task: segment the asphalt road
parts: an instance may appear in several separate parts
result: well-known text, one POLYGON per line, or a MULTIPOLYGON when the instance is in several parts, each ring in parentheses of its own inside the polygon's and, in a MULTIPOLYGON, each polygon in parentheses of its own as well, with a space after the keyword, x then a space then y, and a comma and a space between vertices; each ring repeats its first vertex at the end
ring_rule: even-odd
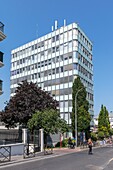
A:
POLYGON ((11 165, 5 166, 1 166, 0 169, 5 170, 113 170, 113 147, 100 147, 102 148, 97 148, 93 149, 93 155, 88 155, 88 151, 86 150, 79 152, 69 154, 61 156, 54 157, 48 156, 48 158, 45 157, 40 160, 36 158, 34 160, 30 160, 26 162, 16 163, 11 165), (52 158, 49 158, 50 157, 52 158))

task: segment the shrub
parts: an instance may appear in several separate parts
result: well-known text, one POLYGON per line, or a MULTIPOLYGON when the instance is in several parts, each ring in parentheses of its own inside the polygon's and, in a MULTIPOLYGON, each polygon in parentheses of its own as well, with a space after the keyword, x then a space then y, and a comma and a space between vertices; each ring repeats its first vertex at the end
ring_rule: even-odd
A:
POLYGON ((55 145, 55 147, 60 147, 60 142, 57 142, 55 145))
POLYGON ((97 135, 93 132, 91 132, 91 138, 93 141, 97 141, 97 135))
POLYGON ((113 129, 110 129, 109 133, 111 137, 113 134, 113 129))
POLYGON ((110 137, 110 134, 107 132, 105 135, 106 138, 110 137))
POLYGON ((104 137, 104 132, 102 131, 101 130, 98 134, 98 139, 103 140, 105 136, 104 137))
POLYGON ((64 139, 62 142, 62 147, 66 147, 68 144, 68 139, 64 139))
MULTIPOLYGON (((63 141, 62 139, 62 147, 66 147, 68 143, 68 139, 64 139, 63 141)), ((56 142, 58 143, 54 146, 56 147, 60 147, 60 142, 56 142)))

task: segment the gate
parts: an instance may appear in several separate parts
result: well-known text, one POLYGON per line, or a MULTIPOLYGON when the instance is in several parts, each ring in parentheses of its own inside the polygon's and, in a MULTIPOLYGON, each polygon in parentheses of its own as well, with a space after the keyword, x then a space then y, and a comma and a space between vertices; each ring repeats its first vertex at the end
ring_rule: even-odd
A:
POLYGON ((35 130, 32 132, 31 133, 28 129, 27 134, 27 143, 24 147, 24 158, 33 157, 35 157, 35 153, 40 151, 41 141, 40 143, 41 135, 39 130, 35 130))

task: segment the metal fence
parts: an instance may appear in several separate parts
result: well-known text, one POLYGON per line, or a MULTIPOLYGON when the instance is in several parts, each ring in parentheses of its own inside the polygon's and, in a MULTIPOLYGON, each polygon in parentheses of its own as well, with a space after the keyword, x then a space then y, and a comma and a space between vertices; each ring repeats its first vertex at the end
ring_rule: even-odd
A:
POLYGON ((0 145, 10 144, 15 143, 21 143, 22 141, 22 130, 20 129, 8 129, 10 130, 6 129, 0 129, 0 145))
POLYGON ((11 146, 0 146, 0 163, 7 161, 11 161, 11 146))

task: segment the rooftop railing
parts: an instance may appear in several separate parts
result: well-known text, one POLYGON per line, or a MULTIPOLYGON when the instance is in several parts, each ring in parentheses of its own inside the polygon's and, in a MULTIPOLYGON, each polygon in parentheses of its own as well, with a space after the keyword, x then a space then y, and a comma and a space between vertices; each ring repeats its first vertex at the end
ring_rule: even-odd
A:
POLYGON ((3 54, 0 50, 0 62, 3 62, 3 54))
POLYGON ((0 91, 2 91, 2 80, 0 80, 0 91))
POLYGON ((0 23, 0 31, 3 32, 4 32, 4 25, 1 21, 0 23))

